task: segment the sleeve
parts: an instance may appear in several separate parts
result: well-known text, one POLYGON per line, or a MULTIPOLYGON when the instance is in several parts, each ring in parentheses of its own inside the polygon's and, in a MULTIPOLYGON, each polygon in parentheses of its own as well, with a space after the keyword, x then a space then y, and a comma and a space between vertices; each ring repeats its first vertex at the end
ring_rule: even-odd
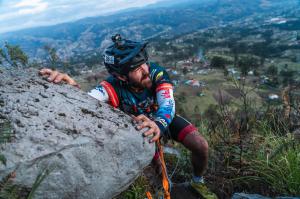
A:
POLYGON ((173 119, 175 114, 175 102, 173 94, 173 86, 166 71, 164 70, 160 70, 162 71, 157 72, 154 79, 155 83, 156 89, 155 89, 158 106, 158 110, 155 114, 155 121, 159 128, 160 128, 162 135, 163 135, 173 119))
POLYGON ((98 86, 88 92, 88 96, 89 95, 98 100, 104 102, 108 102, 109 98, 108 94, 104 87, 102 85, 98 85, 98 86))
POLYGON ((93 89, 89 92, 87 93, 91 96, 101 101, 106 102, 107 102, 114 107, 118 107, 119 105, 119 99, 115 90, 111 83, 107 81, 102 81, 97 87, 93 89))

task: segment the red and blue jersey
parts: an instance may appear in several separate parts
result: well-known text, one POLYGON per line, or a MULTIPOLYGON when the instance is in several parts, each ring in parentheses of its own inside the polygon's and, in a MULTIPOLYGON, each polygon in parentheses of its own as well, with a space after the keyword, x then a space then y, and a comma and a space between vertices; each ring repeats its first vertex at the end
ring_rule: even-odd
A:
POLYGON ((89 95, 99 100, 109 102, 112 106, 120 108, 123 111, 129 114, 138 115, 143 114, 154 120, 159 127, 162 134, 165 132, 174 117, 175 113, 175 103, 173 95, 173 86, 167 73, 164 68, 154 63, 149 63, 149 69, 150 77, 152 81, 152 87, 149 89, 145 88, 142 92, 134 92, 123 82, 112 76, 108 77, 105 81, 100 82, 100 85, 90 91, 89 95))

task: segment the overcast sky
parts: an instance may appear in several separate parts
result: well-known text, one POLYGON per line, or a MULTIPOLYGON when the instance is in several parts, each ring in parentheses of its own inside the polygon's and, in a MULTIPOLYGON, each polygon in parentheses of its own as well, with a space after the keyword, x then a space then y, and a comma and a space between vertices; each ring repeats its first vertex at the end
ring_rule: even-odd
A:
POLYGON ((120 10, 128 8, 137 7, 141 7, 164 0, 0 0, 0 33, 12 31, 31 27, 57 24, 59 23, 77 20, 82 18, 101 15, 114 12, 120 10))

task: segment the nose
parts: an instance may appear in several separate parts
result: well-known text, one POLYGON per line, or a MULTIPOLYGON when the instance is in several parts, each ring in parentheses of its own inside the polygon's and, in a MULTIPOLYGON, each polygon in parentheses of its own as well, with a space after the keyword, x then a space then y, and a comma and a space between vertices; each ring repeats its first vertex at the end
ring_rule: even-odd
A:
POLYGON ((141 65, 141 68, 144 74, 145 72, 147 75, 148 71, 148 65, 145 63, 141 65))

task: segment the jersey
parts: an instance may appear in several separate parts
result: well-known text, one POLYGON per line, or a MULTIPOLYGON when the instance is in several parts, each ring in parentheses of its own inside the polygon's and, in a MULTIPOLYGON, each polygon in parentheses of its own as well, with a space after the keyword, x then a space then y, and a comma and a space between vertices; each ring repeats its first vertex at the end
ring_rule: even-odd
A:
POLYGON ((149 89, 145 88, 142 92, 133 92, 126 83, 112 76, 108 77, 105 81, 100 82, 100 85, 90 91, 88 94, 97 99, 103 101, 110 103, 112 106, 117 107, 123 111, 129 114, 138 115, 143 114, 154 120, 160 129, 162 134, 164 134, 171 122, 174 117, 175 113, 175 101, 173 95, 173 86, 171 82, 168 74, 164 68, 154 63, 150 63, 149 68, 150 78, 152 82, 152 87, 149 89))

